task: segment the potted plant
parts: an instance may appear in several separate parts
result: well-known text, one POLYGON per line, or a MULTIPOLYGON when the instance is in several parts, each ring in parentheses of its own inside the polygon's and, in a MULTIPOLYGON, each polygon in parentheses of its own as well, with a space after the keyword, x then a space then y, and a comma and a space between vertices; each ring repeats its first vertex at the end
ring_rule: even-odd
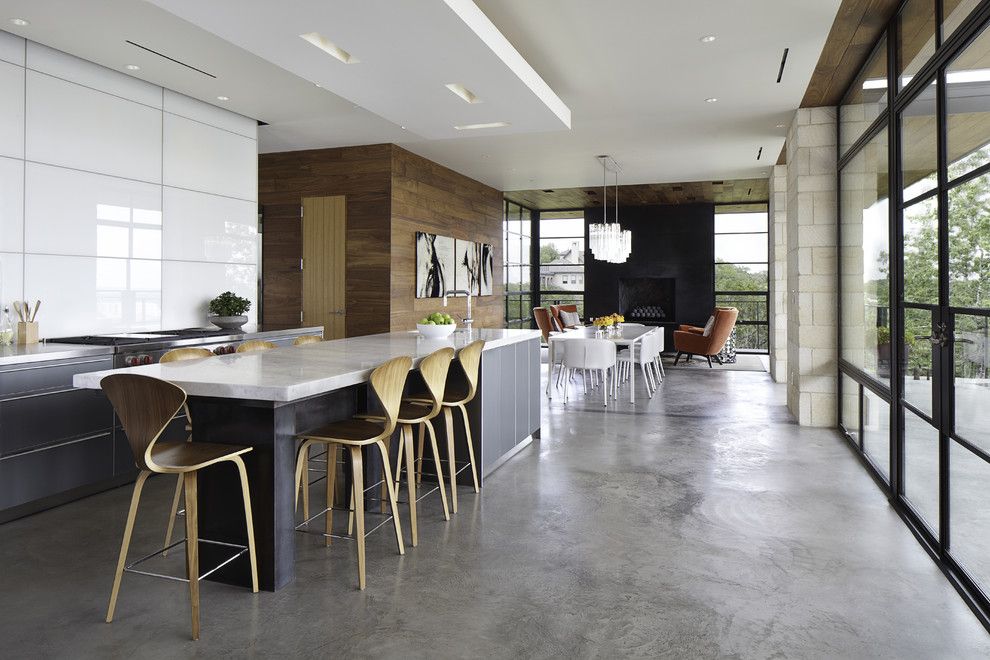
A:
POLYGON ((251 309, 251 301, 237 295, 230 291, 226 291, 213 299, 209 302, 210 321, 219 327, 224 329, 237 330, 246 323, 248 319, 245 313, 251 309))

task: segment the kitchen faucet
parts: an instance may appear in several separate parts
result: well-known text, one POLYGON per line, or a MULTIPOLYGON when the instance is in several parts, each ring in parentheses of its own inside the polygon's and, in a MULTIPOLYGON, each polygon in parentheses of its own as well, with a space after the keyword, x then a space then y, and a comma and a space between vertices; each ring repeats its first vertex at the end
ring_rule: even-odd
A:
POLYGON ((452 290, 446 292, 443 296, 443 300, 442 304, 445 308, 447 305, 447 299, 448 295, 464 294, 467 298, 467 312, 466 317, 462 319, 465 326, 469 331, 472 327, 473 322, 472 313, 472 306, 471 299, 472 295, 469 291, 463 290, 452 290))

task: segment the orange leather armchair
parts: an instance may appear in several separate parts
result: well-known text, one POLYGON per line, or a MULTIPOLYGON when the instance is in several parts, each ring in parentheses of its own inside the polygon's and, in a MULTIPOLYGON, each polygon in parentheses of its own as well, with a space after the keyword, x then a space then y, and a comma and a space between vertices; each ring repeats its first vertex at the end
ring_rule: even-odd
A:
POLYGON ((673 334, 675 349, 677 353, 675 360, 675 366, 682 355, 687 355, 689 359, 695 355, 707 357, 709 367, 712 367, 711 357, 715 357, 721 365, 722 361, 718 356, 734 328, 738 315, 738 308, 716 308, 713 313, 715 320, 709 336, 704 336, 704 329, 696 326, 682 325, 673 334))
POLYGON ((537 307, 533 308, 533 315, 538 327, 541 331, 542 335, 542 343, 547 344, 550 333, 559 331, 559 326, 557 326, 550 312, 544 307, 537 307))
POLYGON ((556 324, 557 328, 561 329, 565 328, 560 316, 560 312, 563 311, 574 313, 578 313, 578 308, 576 304, 564 304, 560 305, 550 305, 550 312, 556 324))

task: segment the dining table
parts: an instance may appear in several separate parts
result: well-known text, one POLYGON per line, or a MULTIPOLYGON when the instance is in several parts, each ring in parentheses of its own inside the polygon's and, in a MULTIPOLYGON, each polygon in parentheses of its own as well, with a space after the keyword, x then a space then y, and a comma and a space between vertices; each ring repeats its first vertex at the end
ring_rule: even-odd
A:
MULTIPOLYGON (((626 325, 620 324, 617 330, 599 332, 595 326, 585 326, 567 330, 563 332, 551 334, 548 338, 548 347, 547 380, 546 393, 548 398, 552 400, 552 383, 553 367, 555 363, 555 344, 572 339, 606 339, 615 343, 618 348, 628 348, 631 359, 635 365, 635 350, 645 336, 656 329, 655 327, 636 325, 626 325)), ((636 369, 629 369, 630 393, 630 403, 635 403, 635 385, 636 369)))

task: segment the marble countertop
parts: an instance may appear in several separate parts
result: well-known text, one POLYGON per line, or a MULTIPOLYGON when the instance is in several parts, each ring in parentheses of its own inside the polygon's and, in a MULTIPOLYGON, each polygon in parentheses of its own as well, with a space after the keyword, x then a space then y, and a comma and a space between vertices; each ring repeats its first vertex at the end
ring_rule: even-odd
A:
POLYGON ((449 339, 426 339, 413 332, 390 333, 336 340, 300 346, 283 347, 264 352, 225 355, 195 360, 87 373, 74 376, 73 386, 80 388, 99 389, 99 381, 107 374, 121 372, 142 374, 170 381, 180 386, 191 396, 198 396, 281 402, 289 402, 366 382, 373 367, 391 358, 406 355, 414 357, 414 366, 421 359, 434 351, 447 346, 459 349, 478 339, 486 340, 486 350, 541 337, 537 330, 489 329, 457 330, 449 339))
POLYGON ((0 367, 11 365, 52 360, 61 360, 88 357, 111 356, 115 349, 110 346, 97 346, 53 343, 48 342, 24 346, 15 345, 0 347, 0 367))

